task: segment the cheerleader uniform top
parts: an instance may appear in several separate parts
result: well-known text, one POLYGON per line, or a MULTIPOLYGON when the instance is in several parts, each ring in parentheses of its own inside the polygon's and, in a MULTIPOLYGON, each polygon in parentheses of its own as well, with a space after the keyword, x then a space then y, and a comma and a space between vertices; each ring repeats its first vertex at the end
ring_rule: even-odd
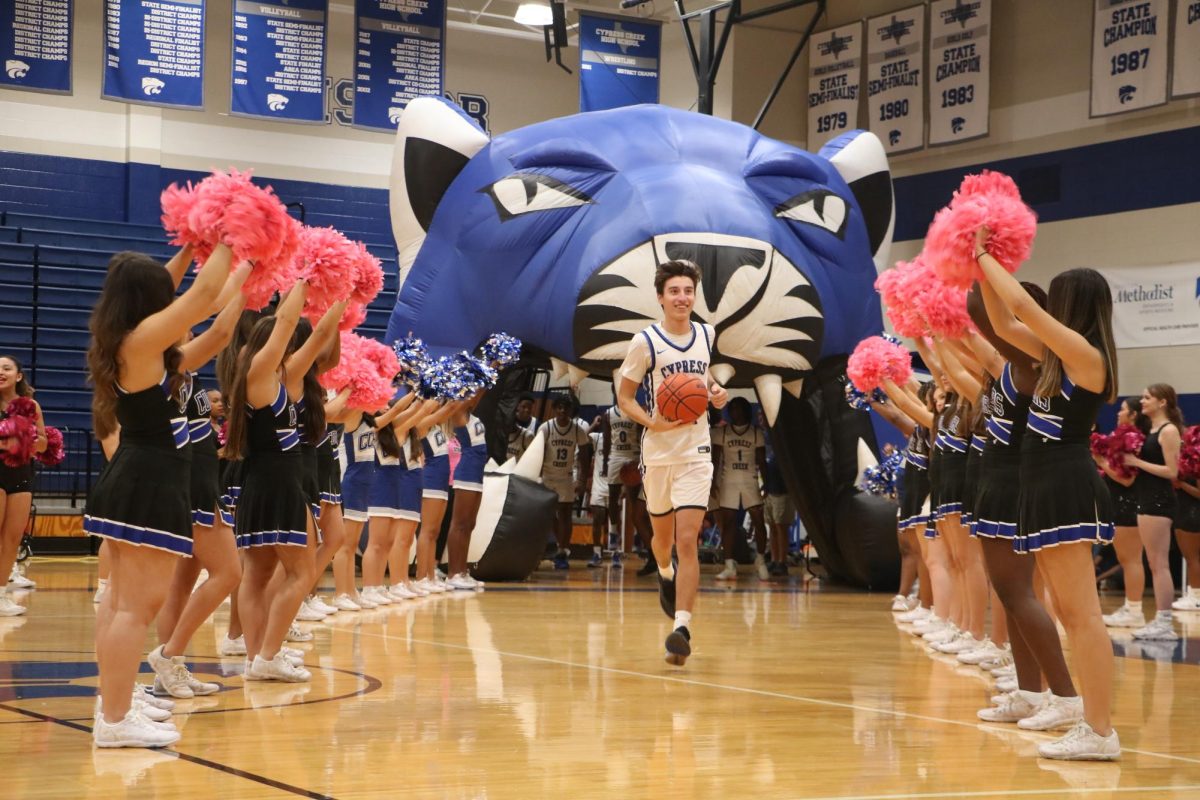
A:
POLYGON ((376 433, 374 424, 364 415, 356 429, 343 433, 343 442, 347 459, 346 472, 359 471, 375 464, 376 458, 376 451, 375 447, 376 433))
POLYGON ((981 455, 985 452, 987 439, 986 426, 986 420, 991 412, 991 392, 995 385, 995 381, 989 378, 980 397, 980 409, 969 437, 969 445, 974 454, 981 455))
POLYGON ((276 397, 269 405, 257 409, 247 406, 249 416, 248 433, 248 449, 247 460, 263 456, 297 458, 301 456, 300 444, 301 440, 298 424, 298 407, 288 399, 285 387, 280 382, 276 397))
POLYGON ((985 449, 986 455, 1019 460, 1022 441, 1025 433, 1032 396, 1018 392, 1013 381, 1011 363, 1006 362, 999 380, 994 383, 991 389, 989 407, 985 422, 987 438, 985 449))
POLYGON ((917 423, 908 441, 907 454, 905 460, 907 464, 926 471, 929 465, 929 430, 917 423))
POLYGON ((197 373, 192 373, 186 386, 189 392, 186 409, 188 424, 189 440, 193 450, 193 455, 211 455, 215 459, 218 448, 216 436, 211 423, 211 407, 207 391, 197 373))
POLYGON ((454 432, 463 453, 478 447, 486 447, 486 429, 483 423, 472 414, 468 418, 467 423, 463 426, 455 428, 454 432))
POLYGON ((1037 395, 1032 396, 1027 418, 1027 434, 1022 441, 1022 453, 1034 453, 1080 449, 1090 459, 1089 439, 1099 410, 1105 401, 1101 395, 1075 385, 1064 373, 1060 391, 1048 398, 1037 395))
POLYGON ((956 396, 953 403, 947 403, 938 421, 938 431, 935 441, 935 447, 945 454, 956 454, 965 455, 969 445, 968 439, 958 435, 962 420, 962 415, 956 396))
POLYGON ((431 429, 422 440, 422 446, 426 461, 427 462, 440 457, 448 457, 449 453, 448 448, 448 440, 443 429, 439 426, 431 429))
POLYGON ((407 434, 402 441, 402 464, 407 470, 414 471, 420 471, 423 465, 420 454, 413 454, 412 440, 407 434))

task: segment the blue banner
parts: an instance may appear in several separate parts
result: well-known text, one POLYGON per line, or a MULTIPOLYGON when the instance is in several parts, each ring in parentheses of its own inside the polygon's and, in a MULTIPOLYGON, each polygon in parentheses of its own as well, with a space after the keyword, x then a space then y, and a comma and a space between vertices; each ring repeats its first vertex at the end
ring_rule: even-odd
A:
POLYGON ((446 24, 446 0, 356 0, 356 45, 353 120, 355 126, 395 130, 400 113, 410 100, 421 96, 442 96, 444 81, 444 40, 446 24))
POLYGON ((236 115, 262 117, 292 121, 323 123, 325 118, 325 58, 327 31, 327 0, 235 0, 233 19, 232 80, 231 112, 236 115))
POLYGON ((3 71, 0 75, 0 87, 60 93, 71 93, 72 36, 71 32, 72 0, 10 0, 0 3, 0 60, 3 64, 3 71))
POLYGON ((105 98, 132 102, 199 109, 203 107, 203 76, 205 0, 105 0, 105 67, 102 94, 105 98))
POLYGON ((661 37, 661 24, 653 20, 602 16, 580 12, 579 17, 580 81, 580 110, 586 112, 659 101, 659 80, 661 37))

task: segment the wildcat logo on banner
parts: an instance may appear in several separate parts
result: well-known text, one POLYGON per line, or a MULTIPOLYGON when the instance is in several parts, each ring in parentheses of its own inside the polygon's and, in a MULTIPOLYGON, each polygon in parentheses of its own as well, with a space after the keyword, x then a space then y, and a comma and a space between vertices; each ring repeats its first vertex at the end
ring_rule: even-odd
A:
POLYGON ((1099 269, 1110 284, 1114 304, 1113 325, 1117 345, 1122 348, 1155 347, 1200 344, 1200 261, 1165 265, 1099 269))
POLYGON ((71 89, 73 0, 0 0, 0 61, 5 66, 0 75, 0 87, 57 93, 69 93, 71 89))
POLYGON ((989 129, 990 79, 990 34, 991 0, 935 0, 930 6, 930 42, 929 143, 933 145, 959 142, 988 135, 989 129))
POLYGON ((814 35, 812 42, 808 88, 808 149, 815 150, 835 136, 858 127, 858 113, 860 92, 862 43, 862 22, 857 22, 814 35))
POLYGON ((1165 104, 1167 96, 1168 0, 1094 0, 1094 18, 1090 117, 1100 117, 1165 104))
POLYGON ((1174 54, 1171 93, 1172 99, 1200 94, 1200 0, 1176 0, 1174 19, 1174 54))
POLYGON ((920 148, 924 143, 924 127, 923 56, 925 36, 925 7, 921 5, 871 19, 867 22, 868 56, 867 80, 869 127, 879 137, 888 153, 897 153, 920 148))

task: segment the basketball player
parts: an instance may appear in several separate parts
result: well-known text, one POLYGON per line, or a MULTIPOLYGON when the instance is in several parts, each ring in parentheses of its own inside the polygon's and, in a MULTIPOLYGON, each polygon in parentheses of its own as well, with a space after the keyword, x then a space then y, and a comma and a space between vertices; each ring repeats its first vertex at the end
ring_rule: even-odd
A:
POLYGON ((515 408, 514 419, 507 435, 506 459, 520 459, 534 437, 535 433, 531 428, 532 414, 534 399, 531 394, 525 393, 520 396, 515 408))
POLYGON ((642 459, 647 507, 652 520, 654 554, 659 566, 660 604, 675 625, 666 640, 667 663, 683 665, 691 652, 689 625, 699 588, 698 538, 711 488, 713 470, 709 429, 704 415, 692 423, 666 420, 655 408, 656 391, 669 375, 680 373, 696 375, 707 385, 712 406, 723 409, 729 397, 725 389, 713 381, 708 372, 714 328, 690 320, 700 276, 697 266, 685 261, 670 261, 659 265, 655 278, 656 297, 663 310, 663 321, 635 334, 620 370, 619 406, 622 413, 646 429, 642 443, 642 459), (635 399, 639 387, 645 384, 647 409, 640 407, 635 399), (672 563, 672 544, 678 554, 678 564, 672 563))
POLYGON ((766 542, 766 529, 763 512, 763 493, 758 479, 766 472, 766 450, 764 433, 752 423, 750 403, 744 398, 738 396, 729 402, 728 411, 730 424, 711 429, 716 477, 719 522, 725 558, 725 569, 715 577, 719 580, 737 580, 736 539, 743 534, 735 525, 736 513, 740 508, 750 514, 757 550, 754 563, 759 580, 768 580, 770 576, 765 562, 766 542))
POLYGON ((570 395, 559 395, 553 402, 554 417, 541 425, 545 441, 545 452, 542 470, 543 484, 558 493, 555 533, 558 549, 554 559, 554 569, 568 570, 571 533, 571 510, 576 497, 582 496, 584 484, 591 470, 591 443, 586 425, 575 417, 575 401, 570 395), (578 479, 573 475, 577 449, 580 454, 578 479))
MULTIPOLYGON (((622 471, 629 465, 637 466, 640 459, 642 427, 621 413, 618 405, 612 405, 600 419, 603 438, 602 453, 607 461, 608 501, 608 516, 611 526, 617 530, 620 541, 614 548, 613 567, 620 568, 623 553, 631 550, 634 531, 642 535, 644 544, 649 552, 651 542, 650 529, 645 512, 645 505, 640 496, 640 480, 637 485, 626 486, 622 478, 622 471), (623 519, 621 513, 621 502, 623 497, 626 502, 626 513, 623 519)), ((651 556, 645 574, 650 574, 657 569, 651 556)), ((640 469, 637 473, 640 479, 640 469)))

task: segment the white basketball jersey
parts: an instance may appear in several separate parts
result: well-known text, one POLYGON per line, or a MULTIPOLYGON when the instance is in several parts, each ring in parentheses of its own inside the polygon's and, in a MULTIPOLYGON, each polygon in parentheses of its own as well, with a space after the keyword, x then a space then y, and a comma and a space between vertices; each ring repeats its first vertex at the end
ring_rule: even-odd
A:
POLYGON ((601 484, 608 483, 604 471, 604 461, 602 453, 603 441, 603 434, 600 432, 596 432, 589 435, 592 442, 594 455, 592 467, 594 472, 592 474, 593 492, 597 492, 601 484))
POLYGON ((509 433, 507 437, 506 459, 511 459, 515 458, 519 460, 528 447, 535 435, 532 431, 519 427, 509 433))
POLYGON ((560 428, 556 420, 551 419, 541 425, 545 438, 545 452, 542 471, 543 476, 570 477, 573 472, 577 448, 589 443, 587 428, 578 420, 573 420, 564 428, 560 428))
MULTIPOLYGON (((690 335, 677 338, 669 335, 657 324, 648 327, 634 337, 621 371, 621 377, 640 382, 645 392, 647 412, 652 418, 657 415, 656 400, 657 390, 670 375, 681 373, 697 375, 707 384, 713 333, 711 326, 692 321, 690 335)), ((644 431, 641 444, 642 462, 648 466, 680 464, 709 460, 711 456, 710 433, 706 415, 702 414, 696 421, 664 432, 644 431)))
POLYGON ((713 446, 722 448, 720 475, 716 478, 719 483, 734 482, 757 483, 757 448, 765 446, 762 432, 752 424, 740 429, 731 424, 713 428, 711 432, 713 446))
POLYGON ((609 461, 615 463, 624 463, 637 460, 641 450, 640 431, 640 426, 633 420, 621 414, 618 406, 614 405, 607 411, 610 433, 610 444, 609 461))

